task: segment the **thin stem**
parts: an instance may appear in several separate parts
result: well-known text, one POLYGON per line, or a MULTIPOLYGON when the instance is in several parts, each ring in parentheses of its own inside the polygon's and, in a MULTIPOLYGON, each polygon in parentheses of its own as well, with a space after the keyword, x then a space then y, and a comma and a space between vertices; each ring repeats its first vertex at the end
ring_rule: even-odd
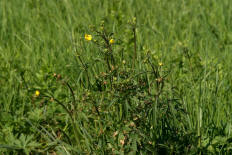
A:
POLYGON ((77 110, 76 107, 76 102, 75 95, 73 90, 69 84, 70 83, 68 83, 64 81, 64 82, 69 89, 72 95, 73 101, 73 105, 75 110, 77 110))
POLYGON ((136 25, 134 25, 133 29, 133 33, 134 47, 134 68, 136 63, 137 57, 137 44, 136 39, 137 41, 136 36, 136 25))

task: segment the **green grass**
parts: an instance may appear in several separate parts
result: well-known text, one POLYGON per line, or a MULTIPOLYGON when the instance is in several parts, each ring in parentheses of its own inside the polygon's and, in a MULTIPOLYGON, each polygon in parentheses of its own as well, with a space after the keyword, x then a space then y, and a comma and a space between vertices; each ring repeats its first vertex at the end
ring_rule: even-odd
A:
POLYGON ((149 0, 114 0, 110 1, 100 0, 0 0, 0 154, 47 154, 51 153, 62 154, 224 154, 232 154, 231 116, 232 80, 231 66, 232 54, 232 1, 228 0, 149 0), (85 41, 84 34, 90 34, 94 37, 92 41, 85 41), (107 44, 110 38, 115 39, 115 44, 107 44), (35 96, 35 90, 40 91, 40 96, 35 96), (162 61, 163 65, 159 66, 162 61))

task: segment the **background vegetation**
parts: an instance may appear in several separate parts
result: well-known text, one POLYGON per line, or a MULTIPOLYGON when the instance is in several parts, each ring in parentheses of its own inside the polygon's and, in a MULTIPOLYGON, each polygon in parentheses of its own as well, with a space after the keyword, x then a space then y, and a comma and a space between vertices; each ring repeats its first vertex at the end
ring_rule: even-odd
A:
POLYGON ((0 7, 0 150, 1 154, 130 154, 227 154, 231 154, 232 150, 231 119, 232 71, 232 1, 226 0, 110 0, 0 0, 0 7), (92 41, 85 40, 85 34, 92 35, 92 41), (110 39, 116 41, 110 43, 110 39))

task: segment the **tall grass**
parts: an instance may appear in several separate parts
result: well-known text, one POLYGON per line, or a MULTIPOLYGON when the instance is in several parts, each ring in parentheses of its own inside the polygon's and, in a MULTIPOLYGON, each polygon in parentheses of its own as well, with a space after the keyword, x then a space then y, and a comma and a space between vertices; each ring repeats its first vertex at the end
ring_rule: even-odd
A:
POLYGON ((61 1, 53 0, 46 1, 38 0, 0 0, 0 7, 0 153, 5 154, 106 154, 216 154, 231 154, 231 116, 232 78, 231 72, 232 29, 232 5, 230 0, 213 1, 209 0, 191 0, 187 1, 153 0, 149 1, 129 0, 125 1, 121 0, 106 1, 102 0, 65 0, 61 1), (85 40, 85 34, 93 35, 91 41, 85 40), (116 43, 110 44, 109 39, 114 39, 116 43), (37 90, 41 94, 34 94, 37 90))

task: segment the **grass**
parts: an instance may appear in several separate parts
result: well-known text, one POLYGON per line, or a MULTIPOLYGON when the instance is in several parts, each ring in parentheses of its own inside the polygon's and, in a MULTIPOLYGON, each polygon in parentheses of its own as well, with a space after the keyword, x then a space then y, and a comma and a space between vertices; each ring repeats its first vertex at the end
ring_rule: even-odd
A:
POLYGON ((232 5, 230 0, 223 0, 219 1, 205 0, 174 1, 164 0, 141 1, 135 0, 114 0, 110 1, 98 0, 94 1, 88 0, 51 0, 47 1, 37 0, 0 0, 0 134, 0 154, 232 154, 231 117, 232 77, 231 73, 232 45, 232 5), (85 40, 85 34, 91 34, 93 39, 89 41, 85 40), (114 39, 116 43, 110 44, 109 39, 114 39))

